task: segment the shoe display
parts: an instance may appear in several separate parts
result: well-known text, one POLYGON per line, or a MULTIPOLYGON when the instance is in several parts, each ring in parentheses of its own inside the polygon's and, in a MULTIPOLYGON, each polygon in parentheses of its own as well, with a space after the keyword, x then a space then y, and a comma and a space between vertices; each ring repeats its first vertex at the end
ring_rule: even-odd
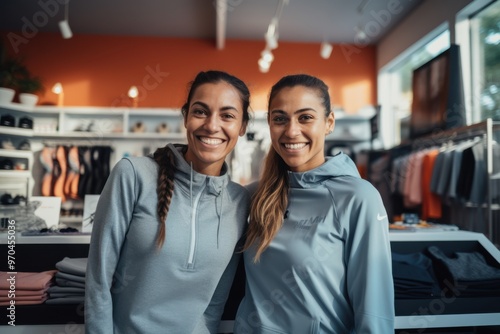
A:
POLYGON ((19 119, 19 123, 18 127, 20 128, 27 129, 33 129, 33 119, 30 117, 29 117, 26 116, 19 119))
POLYGON ((0 203, 3 205, 11 205, 15 204, 14 201, 14 199, 11 194, 7 193, 4 193, 0 198, 0 203))
POLYGON ((12 160, 10 159, 2 159, 4 160, 0 160, 0 169, 5 170, 13 170, 14 165, 12 160))
POLYGON ((132 127, 132 132, 135 133, 144 133, 146 131, 146 127, 145 127, 144 123, 139 121, 132 127))
POLYGON ((31 145, 29 141, 27 140, 25 140, 21 142, 17 148, 19 150, 27 150, 27 151, 31 150, 31 145))
POLYGON ((0 118, 0 125, 2 126, 15 127, 15 118, 11 115, 2 115, 0 118))
POLYGON ((159 133, 168 133, 169 130, 168 125, 167 123, 162 123, 157 126, 156 131, 159 133))
POLYGON ((11 140, 10 139, 6 139, 1 142, 1 148, 3 149, 10 150, 14 150, 15 148, 11 140))

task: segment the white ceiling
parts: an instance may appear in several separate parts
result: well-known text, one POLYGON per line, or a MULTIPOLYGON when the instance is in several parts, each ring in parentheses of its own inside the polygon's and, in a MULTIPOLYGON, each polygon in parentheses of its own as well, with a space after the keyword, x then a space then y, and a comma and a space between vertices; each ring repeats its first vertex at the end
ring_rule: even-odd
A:
MULTIPOLYGON (((61 3, 69 2, 69 24, 74 34, 133 35, 215 39, 217 19, 216 10, 218 0, 34 0, 0 0, 0 30, 18 32, 23 30, 29 32, 30 25, 41 32, 58 32, 57 22, 64 18, 64 7, 61 3)), ((326 40, 335 43, 355 43, 356 26, 362 26, 368 35, 370 44, 375 44, 423 0, 289 0, 282 11, 278 31, 280 41, 311 42, 319 42, 326 40)), ((216 36, 231 39, 258 40, 263 38, 271 19, 275 14, 280 0, 225 0, 227 4, 227 15, 225 19, 225 32, 216 36)))

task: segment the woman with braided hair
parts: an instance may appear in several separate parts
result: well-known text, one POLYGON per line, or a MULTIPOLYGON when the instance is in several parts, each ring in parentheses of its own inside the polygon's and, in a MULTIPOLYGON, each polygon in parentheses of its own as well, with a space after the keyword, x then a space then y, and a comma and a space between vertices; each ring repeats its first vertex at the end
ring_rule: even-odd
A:
POLYGON ((147 157, 131 157, 120 160, 114 168, 104 188, 97 206, 91 240, 86 278, 85 321, 87 333, 216 333, 237 266, 238 258, 237 244, 243 234, 249 210, 249 196, 246 189, 230 180, 225 159, 235 146, 239 136, 244 135, 249 118, 249 90, 241 80, 224 72, 207 71, 199 73, 191 84, 186 103, 182 109, 188 145, 169 144, 147 157))

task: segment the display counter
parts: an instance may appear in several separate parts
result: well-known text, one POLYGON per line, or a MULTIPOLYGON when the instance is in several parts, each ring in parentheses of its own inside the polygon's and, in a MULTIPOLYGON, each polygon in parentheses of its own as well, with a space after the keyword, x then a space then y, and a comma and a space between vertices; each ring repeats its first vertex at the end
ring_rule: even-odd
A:
MULTIPOLYGON (((432 299, 413 299, 395 300, 395 329, 441 328, 500 325, 500 297, 462 298, 452 298, 440 296, 432 299)), ((66 257, 87 257, 90 239, 90 235, 46 236, 16 236, 15 258, 16 257, 16 271, 41 271, 54 269, 56 263, 66 257)), ((464 231, 447 231, 443 232, 390 232, 391 250, 400 253, 408 253, 421 251, 432 245, 437 246, 446 253, 478 251, 492 264, 500 269, 500 252, 483 234, 464 231)), ((44 333, 72 326, 73 333, 83 333, 83 304, 54 305, 37 305, 17 306, 16 311, 16 329, 7 325, 6 308, 2 308, 0 327, 2 333, 44 333)), ((235 308, 241 295, 245 273, 240 269, 237 276, 238 284, 234 286, 230 299, 231 307, 235 308)), ((223 318, 220 333, 230 333, 233 323, 228 315, 234 315, 234 310, 229 310, 223 318)), ((8 254, 7 234, 3 233, 0 236, 0 254, 8 254)), ((0 271, 7 271, 7 260, 0 261, 0 271)))

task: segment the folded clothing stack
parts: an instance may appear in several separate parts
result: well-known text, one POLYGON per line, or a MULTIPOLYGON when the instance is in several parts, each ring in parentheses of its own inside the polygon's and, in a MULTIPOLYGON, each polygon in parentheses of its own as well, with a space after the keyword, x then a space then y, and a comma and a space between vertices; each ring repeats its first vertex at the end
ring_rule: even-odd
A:
POLYGON ((57 270, 48 270, 50 271, 38 272, 19 272, 15 273, 3 272, 0 271, 0 306, 5 306, 10 305, 12 300, 14 300, 16 305, 31 305, 44 303, 48 297, 48 290, 52 284, 57 270))
POLYGON ((55 275, 55 280, 56 284, 49 288, 48 292, 49 294, 49 299, 45 302, 48 304, 63 304, 80 303, 84 302, 85 288, 85 275, 87 263, 87 258, 71 258, 66 257, 55 265, 58 270, 55 275))
POLYGON ((419 252, 406 254, 392 252, 392 263, 395 294, 395 299, 433 298, 440 295, 440 288, 434 274, 432 260, 423 253, 419 252))
POLYGON ((490 296, 500 296, 500 268, 488 263, 484 256, 478 252, 456 252, 449 256, 436 246, 432 246, 427 249, 432 259, 439 265, 439 275, 444 285, 448 282, 452 285, 453 293, 457 296, 467 297, 490 296))

